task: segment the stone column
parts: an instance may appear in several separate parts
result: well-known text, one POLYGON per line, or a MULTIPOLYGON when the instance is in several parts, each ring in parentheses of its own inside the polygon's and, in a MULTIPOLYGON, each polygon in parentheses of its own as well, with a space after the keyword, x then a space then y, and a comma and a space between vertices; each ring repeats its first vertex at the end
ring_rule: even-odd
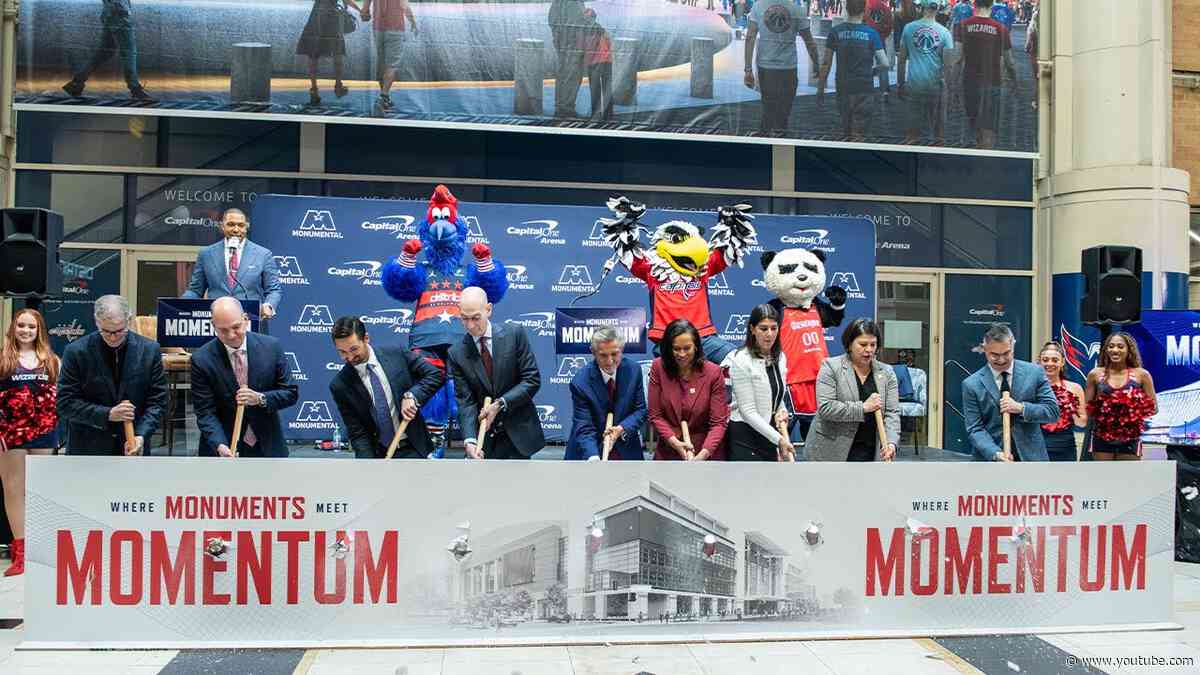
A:
POLYGON ((520 115, 544 115, 543 84, 545 74, 544 63, 544 41, 535 39, 517 39, 514 51, 514 113, 520 115))

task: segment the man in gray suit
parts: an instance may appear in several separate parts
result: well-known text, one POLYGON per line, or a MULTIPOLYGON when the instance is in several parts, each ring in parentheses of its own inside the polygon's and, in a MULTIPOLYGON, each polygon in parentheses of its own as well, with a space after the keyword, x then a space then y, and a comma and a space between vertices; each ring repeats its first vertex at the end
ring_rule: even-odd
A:
POLYGON ((188 288, 181 297, 190 298, 206 297, 213 299, 229 296, 259 301, 261 317, 268 320, 276 314, 281 297, 281 288, 273 255, 271 251, 246 239, 250 224, 244 212, 231 207, 223 215, 221 228, 224 235, 222 240, 202 249, 198 256, 188 288))
POLYGON ((1014 337, 1009 326, 1002 324, 992 324, 984 336, 982 347, 988 363, 965 380, 962 387, 963 409, 967 434, 977 461, 1049 461, 1040 425, 1058 420, 1059 406, 1043 369, 1031 363, 1014 359, 1014 337), (1005 454, 1002 447, 1002 413, 1009 413, 1012 419, 1011 428, 1012 454, 1005 454), (1005 400, 1003 393, 1007 391, 1011 396, 1005 400))
POLYGON ((449 362, 468 459, 526 459, 546 445, 533 397, 540 388, 540 373, 523 326, 515 324, 493 324, 490 320, 492 307, 481 287, 468 287, 462 291, 460 302, 460 318, 467 332, 459 343, 449 349, 449 362), (477 438, 479 422, 487 420, 488 435, 486 439, 477 438), (484 397, 492 397, 491 405, 483 406, 484 397))

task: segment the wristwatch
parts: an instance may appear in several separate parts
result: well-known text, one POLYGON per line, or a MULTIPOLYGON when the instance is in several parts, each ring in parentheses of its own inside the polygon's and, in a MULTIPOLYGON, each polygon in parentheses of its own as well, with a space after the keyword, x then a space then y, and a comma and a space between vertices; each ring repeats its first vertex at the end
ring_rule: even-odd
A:
POLYGON ((412 400, 415 405, 416 401, 415 395, 411 392, 405 392, 402 396, 402 400, 412 400))
POLYGON ((259 397, 258 404, 260 406, 265 406, 267 401, 265 394, 259 392, 258 397, 259 397))

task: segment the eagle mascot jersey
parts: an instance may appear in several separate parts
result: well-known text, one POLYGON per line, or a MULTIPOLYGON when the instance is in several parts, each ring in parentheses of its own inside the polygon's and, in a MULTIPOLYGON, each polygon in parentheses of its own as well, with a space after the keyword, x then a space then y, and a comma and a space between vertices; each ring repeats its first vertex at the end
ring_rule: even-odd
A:
POLYGON ((696 327, 701 337, 706 358, 719 365, 736 347, 719 338, 710 314, 708 280, 733 265, 743 266, 745 249, 757 243, 748 204, 720 207, 711 238, 706 243, 696 225, 676 219, 660 225, 651 237, 649 249, 641 246, 641 233, 647 229, 639 222, 647 207, 623 197, 608 200, 607 206, 617 218, 603 220, 605 241, 614 249, 614 257, 607 267, 619 260, 638 278, 648 285, 652 309, 652 322, 647 336, 657 344, 669 323, 677 319, 686 319, 696 327))
POLYGON ((802 415, 813 415, 816 411, 815 385, 821 364, 829 356, 823 329, 840 325, 843 319, 847 293, 845 289, 835 286, 826 287, 825 256, 824 251, 797 248, 762 253, 761 260, 764 271, 764 286, 777 297, 770 302, 780 314, 779 338, 787 363, 787 384, 795 412, 802 415), (829 302, 817 297, 823 289, 829 302))
MULTIPOLYGON (((459 317, 459 302, 463 287, 476 286, 484 290, 490 303, 498 303, 507 292, 508 282, 504 266, 493 259, 488 245, 477 243, 472 249, 473 264, 464 271, 461 261, 466 248, 469 229, 467 224, 458 214, 457 200, 444 185, 438 185, 430 199, 425 219, 419 225, 418 238, 406 241, 399 257, 392 257, 383 268, 381 282, 388 296, 405 303, 416 303, 408 346, 445 372, 448 348, 461 340, 464 330, 459 317), (425 259, 417 260, 422 253, 425 259)), ((448 377, 446 383, 421 409, 435 446, 432 458, 441 458, 444 454, 447 425, 457 414, 452 381, 448 377)))

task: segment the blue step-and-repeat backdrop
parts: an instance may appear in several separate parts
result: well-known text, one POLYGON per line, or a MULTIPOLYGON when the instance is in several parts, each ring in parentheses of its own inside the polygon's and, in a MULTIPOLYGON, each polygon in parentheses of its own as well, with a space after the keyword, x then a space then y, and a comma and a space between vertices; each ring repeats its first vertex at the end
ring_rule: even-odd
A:
MULTIPOLYGON (((282 341, 300 389, 300 404, 283 414, 289 439, 329 439, 340 420, 327 386, 341 366, 329 334, 334 319, 347 314, 362 317, 374 344, 406 343, 414 308, 388 297, 379 283, 382 267, 415 233, 426 212, 427 202, 267 195, 256 200, 252 215, 252 238, 273 251, 284 288, 283 301, 267 330, 282 341)), ((460 202, 459 215, 470 225, 469 241, 490 244, 495 258, 507 267, 511 287, 493 312, 493 321, 523 324, 531 339, 540 368, 542 385, 536 399, 548 443, 563 443, 570 432, 570 379, 591 357, 554 353, 555 309, 594 289, 611 251, 602 238, 599 218, 612 217, 608 208, 460 202)), ((708 281, 713 321, 723 338, 740 344, 745 338, 746 321, 753 305, 772 299, 762 283, 761 251, 813 246, 827 251, 827 280, 848 290, 847 316, 875 316, 875 226, 864 218, 755 215, 759 244, 749 255, 744 268, 732 268, 708 281)), ((649 296, 645 285, 619 264, 597 292, 577 306, 644 307, 650 317, 649 296)), ((706 228, 716 223, 715 212, 650 210, 641 220, 650 231, 666 221, 680 219, 706 228)), ((825 331, 831 355, 840 353, 840 327, 825 331)), ((646 368, 652 354, 629 354, 646 368)), ((463 262, 473 264, 468 248, 463 262)))

